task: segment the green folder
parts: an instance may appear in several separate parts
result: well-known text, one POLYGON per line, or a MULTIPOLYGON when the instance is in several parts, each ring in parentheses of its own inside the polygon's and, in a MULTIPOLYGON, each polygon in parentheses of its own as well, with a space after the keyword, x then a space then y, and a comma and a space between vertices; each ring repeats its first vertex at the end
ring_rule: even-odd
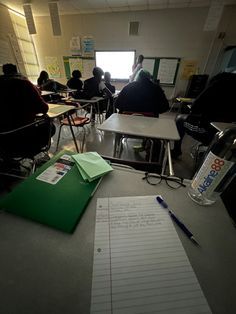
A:
POLYGON ((0 201, 0 208, 6 210, 6 211, 38 222, 69 233, 73 232, 87 205, 94 193, 101 179, 101 178, 95 180, 91 182, 85 182, 78 171, 76 164, 74 164, 68 172, 54 185, 36 179, 41 173, 56 162, 63 154, 71 155, 74 153, 63 151, 57 155, 44 165, 35 173, 20 184, 10 193, 3 197, 0 201))

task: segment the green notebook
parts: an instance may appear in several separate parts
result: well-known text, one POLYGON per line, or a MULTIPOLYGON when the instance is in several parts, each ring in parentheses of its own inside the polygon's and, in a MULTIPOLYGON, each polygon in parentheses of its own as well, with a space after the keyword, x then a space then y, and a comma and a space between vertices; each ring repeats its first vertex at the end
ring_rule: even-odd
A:
POLYGON ((60 164, 61 157, 72 155, 73 153, 63 151, 57 155, 44 165, 36 172, 15 188, 12 192, 8 194, 0 200, 0 208, 14 214, 22 216, 63 231, 65 232, 72 233, 83 213, 90 199, 93 195, 101 179, 101 178, 95 180, 91 182, 85 182, 81 176, 74 161, 72 165, 68 160, 68 167, 60 164), (52 171, 56 164, 58 176, 51 178, 55 181, 50 183, 45 182, 52 173, 52 171))
POLYGON ((96 152, 85 152, 87 153, 83 153, 72 155, 72 157, 76 163, 81 175, 85 181, 89 181, 90 182, 104 175, 113 170, 113 168, 96 152))

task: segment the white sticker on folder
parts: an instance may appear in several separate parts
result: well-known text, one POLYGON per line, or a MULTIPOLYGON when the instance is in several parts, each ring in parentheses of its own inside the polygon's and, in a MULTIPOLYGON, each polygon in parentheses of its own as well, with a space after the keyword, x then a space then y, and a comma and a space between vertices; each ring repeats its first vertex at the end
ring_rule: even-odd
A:
POLYGON ((60 181, 64 176, 71 168, 73 166, 74 162, 69 155, 63 155, 52 165, 49 167, 38 176, 37 175, 36 179, 54 185, 60 181))

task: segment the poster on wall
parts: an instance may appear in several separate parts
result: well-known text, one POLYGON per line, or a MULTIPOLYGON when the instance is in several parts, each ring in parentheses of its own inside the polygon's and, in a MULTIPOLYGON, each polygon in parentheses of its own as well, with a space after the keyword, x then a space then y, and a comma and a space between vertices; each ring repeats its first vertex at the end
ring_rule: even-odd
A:
POLYGON ((79 36, 74 36, 76 37, 72 37, 70 41, 70 49, 71 55, 81 55, 81 51, 80 38, 79 36))
POLYGON ((90 58, 94 58, 94 41, 93 37, 89 36, 87 36, 82 38, 82 56, 85 57, 90 58))
POLYGON ((58 78, 62 76, 61 75, 58 59, 57 57, 45 57, 45 62, 46 68, 50 77, 54 78, 58 78))
POLYGON ((83 59, 83 71, 82 75, 84 79, 87 79, 93 76, 92 72, 94 67, 95 67, 95 60, 93 59, 83 59))
POLYGON ((157 77, 160 81, 160 83, 165 84, 173 84, 174 82, 175 77, 176 73, 176 70, 178 66, 178 59, 173 59, 164 58, 160 59, 157 77))
POLYGON ((186 80, 187 80, 194 74, 196 74, 198 69, 197 68, 198 63, 197 60, 183 60, 182 64, 182 68, 181 79, 186 80))
POLYGON ((82 59, 80 58, 69 58, 69 63, 70 73, 71 73, 75 70, 80 70, 81 73, 83 73, 83 66, 82 59))

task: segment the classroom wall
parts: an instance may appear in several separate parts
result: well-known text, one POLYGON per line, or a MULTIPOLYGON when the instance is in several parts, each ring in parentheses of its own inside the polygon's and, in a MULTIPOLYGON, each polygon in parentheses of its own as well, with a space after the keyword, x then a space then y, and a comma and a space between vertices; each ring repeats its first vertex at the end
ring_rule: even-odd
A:
POLYGON ((213 39, 211 45, 211 49, 209 50, 208 61, 205 69, 206 73, 209 73, 213 75, 217 74, 221 68, 221 63, 223 59, 225 47, 232 46, 236 45, 236 6, 229 6, 225 8, 224 13, 218 27, 218 30, 214 34, 213 39), (224 36, 220 39, 220 32, 224 36))
MULTIPOLYGON (((142 53, 147 57, 179 57, 183 59, 198 59, 200 71, 204 65, 205 56, 207 55, 212 36, 212 32, 203 32, 203 26, 208 12, 207 8, 188 8, 184 9, 173 9, 152 11, 111 13, 103 14, 94 14, 61 16, 62 37, 52 37, 52 31, 49 17, 36 17, 35 20, 38 34, 34 36, 36 46, 39 56, 39 60, 41 68, 45 68, 45 56, 56 56, 60 63, 61 71, 63 76, 61 81, 65 81, 62 59, 62 55, 70 55, 69 42, 72 36, 81 36, 92 35, 95 40, 95 47, 99 50, 116 50, 135 49, 138 54, 142 53), (128 25, 129 21, 140 21, 140 31, 139 36, 128 36, 128 25)), ((165 88, 167 96, 170 97, 174 93, 178 93, 185 90, 187 82, 180 79, 180 74, 177 80, 176 88, 165 88)), ((179 73, 181 73, 181 67, 179 73)))
POLYGON ((5 7, 0 5, 0 72, 1 74, 3 64, 8 62, 12 63, 16 63, 10 44, 10 42, 8 36, 9 33, 14 33, 13 25, 12 25, 8 11, 5 7))
POLYGON ((24 75, 26 75, 26 71, 21 53, 20 52, 20 48, 17 40, 12 22, 10 16, 8 8, 3 5, 0 4, 0 75, 2 72, 2 65, 6 63, 12 63, 17 65, 18 71, 24 75))
MULTIPOLYGON (((135 49, 138 54, 142 53, 147 57, 179 57, 183 60, 199 60, 199 73, 209 73, 211 76, 217 69, 217 63, 220 63, 220 59, 224 48, 229 45, 236 45, 236 6, 229 6, 224 9, 223 17, 217 30, 212 32, 204 32, 203 29, 208 10, 207 8, 193 8, 130 12, 94 14, 61 16, 62 36, 53 36, 50 19, 49 17, 35 17, 37 33, 33 37, 38 55, 41 69, 45 69, 45 56, 57 57, 61 72, 61 77, 59 81, 64 83, 66 82, 62 57, 70 54, 69 44, 71 37, 92 35, 95 40, 95 45, 96 49, 105 50, 115 50, 135 49), (140 21, 140 32, 139 36, 128 36, 128 25, 129 21, 140 21), (222 40, 218 38, 219 32, 225 32, 225 36, 222 40)), ((7 35, 14 32, 8 11, 4 6, 0 5, 0 65, 6 50, 7 35)), ((187 85, 187 81, 181 79, 181 74, 182 68, 180 67, 175 87, 165 88, 166 94, 170 99, 173 95, 183 94, 187 85)), ((11 49, 9 52, 9 62, 14 62, 14 56, 11 49)))

